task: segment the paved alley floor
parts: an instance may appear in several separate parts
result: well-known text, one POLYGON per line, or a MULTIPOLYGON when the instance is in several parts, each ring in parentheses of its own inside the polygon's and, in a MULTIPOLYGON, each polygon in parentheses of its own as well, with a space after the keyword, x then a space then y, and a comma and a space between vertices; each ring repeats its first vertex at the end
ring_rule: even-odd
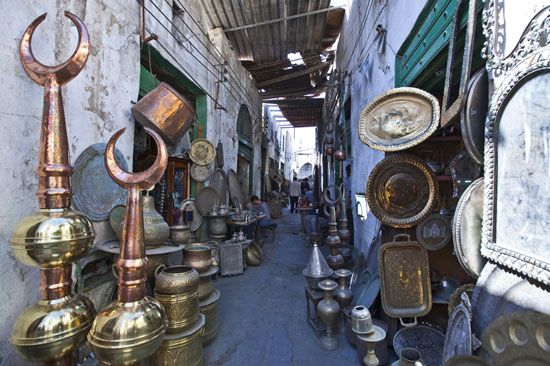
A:
POLYGON ((338 335, 340 346, 336 351, 328 351, 321 348, 313 330, 306 320, 306 306, 304 294, 305 281, 302 272, 306 265, 311 249, 305 246, 305 240, 298 234, 300 227, 300 214, 291 214, 286 211, 282 219, 277 220, 278 226, 275 242, 267 238, 262 249, 264 254, 263 263, 258 267, 250 267, 241 275, 234 277, 220 277, 212 284, 222 292, 218 307, 218 313, 220 326, 218 335, 204 350, 207 365, 261 365, 297 365, 336 366, 359 365, 355 349, 345 340, 345 334, 340 330, 338 335))

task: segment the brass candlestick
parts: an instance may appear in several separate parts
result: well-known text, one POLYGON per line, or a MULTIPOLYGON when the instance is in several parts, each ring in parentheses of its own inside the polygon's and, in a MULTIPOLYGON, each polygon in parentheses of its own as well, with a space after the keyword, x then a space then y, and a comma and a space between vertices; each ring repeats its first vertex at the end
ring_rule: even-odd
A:
POLYGON ((359 338, 367 343, 367 353, 363 360, 363 364, 366 366, 379 366, 379 360, 375 353, 375 347, 377 343, 383 340, 386 336, 386 332, 380 327, 374 324, 374 328, 372 332, 367 334, 357 334, 358 338, 359 338))
POLYGON ((93 320, 94 308, 90 300, 83 296, 72 294, 71 263, 82 257, 92 245, 95 235, 91 222, 84 216, 69 209, 72 193, 70 180, 73 170, 69 162, 68 144, 61 87, 78 75, 85 65, 89 52, 89 35, 83 22, 73 14, 65 11, 65 15, 73 22, 78 32, 78 46, 68 61, 56 66, 45 66, 34 58, 31 43, 34 31, 45 18, 46 13, 34 20, 25 31, 20 44, 20 56, 24 70, 31 79, 44 87, 43 115, 41 127, 39 163, 37 169, 39 182, 37 194, 40 210, 20 220, 15 227, 10 240, 13 253, 21 263, 40 269, 40 300, 26 309, 18 316, 11 334, 10 341, 18 353, 28 361, 44 363, 50 365, 74 365, 74 350, 84 340, 93 320))
POLYGON ((168 156, 166 146, 158 134, 148 128, 144 128, 155 140, 158 153, 155 161, 151 167, 141 173, 129 173, 119 167, 114 156, 115 143, 125 130, 124 128, 114 134, 109 141, 105 153, 105 163, 108 173, 116 183, 129 191, 126 203, 126 208, 119 255, 116 265, 118 276, 118 290, 117 299, 99 312, 88 335, 88 340, 98 360, 106 365, 134 365, 148 357, 160 346, 167 327, 167 320, 162 305, 154 298, 145 296, 147 259, 145 255, 143 213, 140 191, 153 186, 163 175, 167 165, 168 156))

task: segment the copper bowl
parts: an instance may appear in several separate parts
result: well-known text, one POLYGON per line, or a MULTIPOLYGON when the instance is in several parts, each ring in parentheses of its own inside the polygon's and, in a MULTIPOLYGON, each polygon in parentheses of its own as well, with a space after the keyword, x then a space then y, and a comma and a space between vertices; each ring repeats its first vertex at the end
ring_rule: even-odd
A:
POLYGON ((183 250, 183 265, 185 265, 193 268, 199 272, 207 271, 212 265, 212 249, 210 245, 202 243, 194 243, 185 246, 183 250))

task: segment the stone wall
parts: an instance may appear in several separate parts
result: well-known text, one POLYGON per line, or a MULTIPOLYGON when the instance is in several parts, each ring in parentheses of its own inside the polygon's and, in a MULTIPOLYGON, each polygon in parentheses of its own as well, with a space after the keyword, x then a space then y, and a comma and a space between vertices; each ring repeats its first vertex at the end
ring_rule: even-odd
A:
MULTIPOLYGON (((347 10, 346 18, 337 48, 336 69, 344 74, 347 70, 348 76, 343 80, 347 93, 351 98, 351 127, 352 149, 347 162, 352 163, 352 196, 359 192, 364 194, 367 180, 370 172, 376 164, 385 155, 381 152, 376 151, 363 144, 358 137, 358 121, 360 113, 369 101, 381 93, 394 87, 394 77, 395 55, 416 21, 418 15, 425 5, 425 0, 404 0, 390 1, 386 0, 358 1, 349 1, 351 7, 347 10), (379 37, 376 28, 379 24, 387 30, 385 53, 378 53, 378 43, 379 37)), ((380 224, 367 209, 367 214, 364 218, 358 217, 354 212, 355 232, 355 246, 366 252, 380 224)), ((352 203, 355 208, 355 197, 352 203)))
MULTIPOLYGON (((123 127, 128 129, 116 145, 124 154, 131 169, 134 123, 130 112, 131 104, 137 100, 139 91, 140 57, 139 29, 140 21, 138 1, 105 1, 55 0, 42 1, 22 0, 17 2, 1 1, 0 7, 5 19, 0 24, 0 80, 3 90, 0 106, 0 135, 4 138, 0 147, 0 170, 0 199, 2 206, 0 225, 0 291, 4 296, 0 304, 0 366, 25 364, 14 352, 8 341, 13 323, 21 310, 38 300, 38 271, 20 264, 14 259, 8 242, 13 228, 19 219, 37 210, 35 194, 37 186, 35 171, 37 163, 43 89, 29 79, 22 68, 18 54, 20 39, 27 26, 37 17, 47 11, 48 16, 35 32, 33 45, 36 58, 49 65, 62 63, 72 54, 77 40, 77 34, 70 20, 62 15, 66 9, 82 19, 90 31, 91 51, 85 69, 63 89, 71 160, 73 163, 82 151, 92 144, 107 141, 114 132, 123 127)), ((236 122, 240 104, 247 104, 255 124, 254 144, 255 150, 254 166, 260 166, 260 102, 255 88, 247 72, 240 64, 227 40, 219 30, 212 31, 198 0, 183 2, 193 17, 198 19, 203 32, 210 35, 212 41, 223 53, 232 69, 232 86, 237 78, 244 86, 243 94, 249 94, 248 98, 230 96, 229 88, 221 87, 218 101, 227 111, 216 109, 212 99, 208 97, 206 137, 214 143, 221 139, 224 144, 227 169, 236 169, 236 157, 238 145, 236 122)), ((195 78, 199 87, 212 96, 216 94, 214 78, 151 17, 147 17, 147 25, 179 60, 182 72, 195 78)), ((113 234, 107 222, 94 223, 97 234, 96 242, 113 234)), ((154 0, 166 16, 172 17, 172 0, 154 0)), ((254 192, 259 193, 261 176, 259 169, 254 169, 254 192)), ((198 44, 198 38, 189 37, 186 47, 192 49, 189 42, 198 44)), ((109 292, 105 290, 93 298, 107 298, 109 292)), ((202 42, 213 47, 203 37, 202 42)), ((159 49, 154 40, 151 45, 159 49)))

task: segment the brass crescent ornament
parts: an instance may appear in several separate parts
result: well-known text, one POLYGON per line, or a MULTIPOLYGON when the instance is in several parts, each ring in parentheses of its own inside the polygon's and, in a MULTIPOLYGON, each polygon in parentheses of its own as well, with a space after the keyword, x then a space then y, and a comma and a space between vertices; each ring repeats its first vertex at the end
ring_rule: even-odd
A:
POLYGON ((408 228, 416 225, 428 217, 438 205, 438 184, 428 165, 421 159, 413 155, 407 154, 395 154, 387 157, 379 162, 370 173, 366 189, 367 202, 374 216, 383 223, 396 228, 408 228))

